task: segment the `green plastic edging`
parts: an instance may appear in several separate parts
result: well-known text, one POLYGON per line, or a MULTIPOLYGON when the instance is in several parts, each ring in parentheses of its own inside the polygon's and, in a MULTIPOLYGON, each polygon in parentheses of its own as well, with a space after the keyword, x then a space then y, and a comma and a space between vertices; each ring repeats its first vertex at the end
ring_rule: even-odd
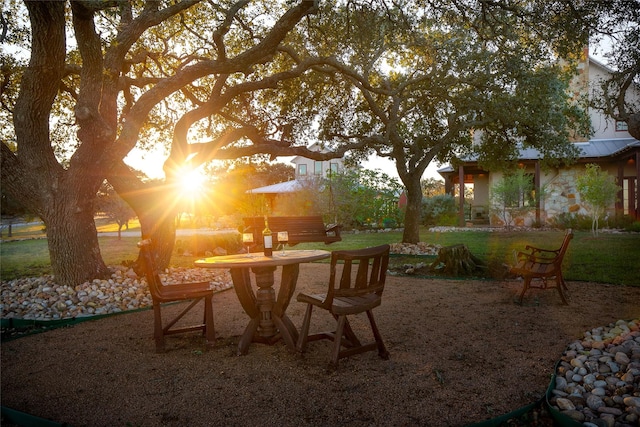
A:
POLYGON ((555 388, 556 376, 557 371, 561 361, 558 361, 554 367, 554 372, 553 374, 545 395, 545 404, 547 409, 551 415, 555 422, 555 425, 565 427, 582 427, 583 424, 573 419, 567 415, 562 413, 552 405, 550 404, 549 399, 551 398, 552 392, 555 388))
POLYGON ((542 402, 538 401, 523 407, 517 409, 513 411, 495 418, 487 420, 467 426, 468 427, 492 427, 507 426, 509 420, 520 417, 528 412, 532 410, 542 402))
POLYGON ((65 423, 60 423, 38 417, 19 411, 4 406, 0 406, 0 410, 3 424, 6 423, 10 423, 22 427, 69 427, 69 424, 65 423))
POLYGON ((133 313, 148 310, 152 307, 143 307, 138 309, 126 310, 118 312, 95 315, 80 316, 71 318, 48 320, 27 319, 17 318, 4 318, 0 319, 0 326, 3 328, 10 328, 23 329, 34 328, 26 333, 8 337, 2 337, 2 343, 23 337, 63 327, 72 326, 81 323, 129 313, 133 313))

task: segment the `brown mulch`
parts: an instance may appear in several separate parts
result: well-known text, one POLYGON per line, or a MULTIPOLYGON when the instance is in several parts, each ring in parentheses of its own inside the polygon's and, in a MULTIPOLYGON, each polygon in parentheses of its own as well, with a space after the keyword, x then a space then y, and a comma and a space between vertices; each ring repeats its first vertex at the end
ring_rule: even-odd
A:
MULTIPOLYGON (((200 334, 168 337, 168 352, 156 355, 151 334, 153 314, 150 310, 113 316, 2 343, 2 405, 72 426, 230 426, 265 425, 294 426, 337 425, 341 426, 402 425, 462 426, 498 417, 539 400, 547 389, 555 364, 568 344, 592 328, 640 316, 640 287, 627 287, 569 281, 571 304, 563 307, 556 290, 528 292, 523 306, 513 303, 521 286, 519 281, 455 280, 389 276, 382 306, 374 311, 391 357, 387 362, 371 352, 341 360, 338 372, 326 372, 330 343, 325 341, 310 342, 304 357, 289 353, 281 341, 272 346, 253 343, 246 356, 236 356, 237 343, 248 321, 232 289, 215 295, 214 302, 217 341, 214 349, 205 352, 200 334)), ((298 291, 323 290, 329 267, 321 263, 301 265, 298 291)), ((300 326, 305 307, 293 299, 287 312, 295 324, 300 326)), ((325 313, 314 312, 313 330, 331 326, 331 318, 325 313)), ((354 330, 367 337, 366 316, 353 321, 354 330)), ((177 311, 183 306, 174 304, 164 310, 177 311)))

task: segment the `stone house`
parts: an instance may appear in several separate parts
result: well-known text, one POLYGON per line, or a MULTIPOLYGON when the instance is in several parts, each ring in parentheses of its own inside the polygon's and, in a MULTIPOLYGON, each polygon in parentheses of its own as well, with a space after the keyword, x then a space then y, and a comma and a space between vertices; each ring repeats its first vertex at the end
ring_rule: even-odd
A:
MULTIPOLYGON (((640 187, 638 179, 640 175, 640 141, 635 139, 628 133, 626 123, 616 121, 591 108, 589 112, 594 132, 590 139, 574 142, 580 150, 579 160, 572 165, 542 171, 540 165, 540 153, 532 149, 524 149, 520 151, 518 163, 531 177, 536 193, 542 195, 541 200, 531 201, 532 205, 528 212, 512 219, 516 226, 525 226, 548 223, 562 213, 589 214, 576 188, 576 177, 585 170, 585 165, 590 163, 597 164, 616 179, 616 183, 621 189, 617 195, 616 200, 608 209, 607 215, 623 214, 640 220, 640 187)), ((465 208, 463 199, 460 200, 459 224, 478 223, 499 226, 504 224, 498 215, 492 214, 490 192, 491 187, 503 178, 502 172, 485 170, 472 158, 462 159, 459 168, 455 169, 450 166, 443 168, 438 171, 445 180, 445 186, 449 194, 454 194, 455 187, 462 183, 473 186, 473 203, 465 208)), ((575 83, 578 88, 592 96, 600 81, 608 77, 612 70, 589 56, 587 49, 575 83)), ((636 87, 627 94, 640 101, 640 89, 636 87)))

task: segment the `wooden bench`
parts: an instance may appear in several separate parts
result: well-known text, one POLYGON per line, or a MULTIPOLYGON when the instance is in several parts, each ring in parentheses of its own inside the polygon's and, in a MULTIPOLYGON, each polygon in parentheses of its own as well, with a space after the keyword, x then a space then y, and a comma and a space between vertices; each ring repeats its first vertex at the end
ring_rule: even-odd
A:
MULTIPOLYGON (((268 217, 269 228, 273 234, 274 247, 278 244, 277 235, 278 231, 287 231, 288 235, 288 245, 294 246, 299 243, 310 242, 322 242, 328 244, 342 240, 340 235, 341 225, 335 225, 326 227, 321 216, 276 216, 272 217, 268 217)), ((254 242, 262 242, 262 232, 265 226, 264 217, 248 217, 243 219, 246 232, 252 232, 254 236, 254 242)))
POLYGON ((556 288, 560 294, 563 304, 568 305, 567 299, 565 294, 568 290, 562 275, 562 262, 570 242, 573 237, 573 233, 571 229, 567 229, 561 247, 555 250, 543 249, 527 245, 524 252, 518 252, 516 256, 516 265, 510 268, 510 272, 524 279, 524 285, 519 297, 519 302, 521 305, 525 293, 530 287, 534 287, 542 289, 556 288), (531 286, 532 279, 537 279, 541 280, 541 286, 531 286), (549 283, 550 278, 554 280, 553 284, 549 283))

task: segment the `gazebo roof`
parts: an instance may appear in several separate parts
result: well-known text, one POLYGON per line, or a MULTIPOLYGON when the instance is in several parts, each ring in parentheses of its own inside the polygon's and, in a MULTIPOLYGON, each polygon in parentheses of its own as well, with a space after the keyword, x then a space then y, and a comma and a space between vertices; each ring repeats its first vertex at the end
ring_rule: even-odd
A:
POLYGON ((271 185, 248 190, 245 192, 248 194, 274 194, 291 193, 302 190, 303 186, 298 180, 293 180, 291 181, 283 182, 271 185))

